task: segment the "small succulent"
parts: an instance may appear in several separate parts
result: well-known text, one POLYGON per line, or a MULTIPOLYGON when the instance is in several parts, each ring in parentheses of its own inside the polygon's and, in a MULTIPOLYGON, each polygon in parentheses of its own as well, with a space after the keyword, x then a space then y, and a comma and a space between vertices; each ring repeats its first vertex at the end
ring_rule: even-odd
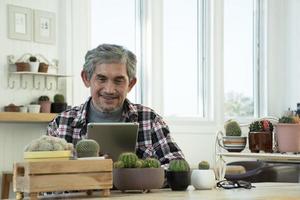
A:
POLYGON ((125 152, 127 153, 123 153, 119 156, 118 161, 119 161, 123 162, 124 166, 124 168, 134 168, 138 165, 136 164, 139 159, 138 158, 136 154, 131 152, 125 152))
POLYGON ((300 119, 299 116, 283 116, 279 119, 279 123, 284 123, 295 124, 300 123, 300 119))
POLYGON ((65 101, 64 95, 60 94, 56 94, 54 97, 54 102, 57 103, 64 103, 65 101))
POLYGON ((30 62, 37 62, 37 58, 34 56, 30 56, 29 59, 30 62))
POLYGON ((201 161, 198 165, 198 169, 206 170, 210 168, 210 166, 208 162, 206 161, 201 161))
POLYGON ((225 130, 226 136, 241 136, 241 129, 239 125, 236 121, 232 120, 228 120, 225 124, 225 130))
POLYGON ((51 99, 49 97, 44 95, 45 96, 40 96, 38 100, 39 102, 42 101, 49 101, 51 99))
POLYGON ((124 163, 121 161, 116 161, 115 163, 114 161, 113 167, 116 168, 124 168, 124 163))
POLYGON ((272 132, 273 130, 273 124, 268 120, 262 120, 260 121, 255 121, 251 123, 249 128, 250 132, 272 132))
POLYGON ((71 143, 66 143, 68 142, 64 139, 56 137, 51 136, 47 136, 45 135, 46 136, 41 136, 41 137, 32 141, 25 147, 25 151, 52 151, 73 150, 73 144, 71 143))
POLYGON ((157 159, 153 158, 145 158, 147 159, 143 160, 143 164, 142 167, 145 168, 159 168, 161 165, 159 161, 157 159))
POLYGON ((177 172, 185 172, 190 170, 190 169, 189 165, 186 160, 182 159, 175 159, 177 160, 172 160, 170 161, 168 170, 170 171, 177 172))
POLYGON ((77 157, 97 157, 99 155, 100 147, 98 143, 94 140, 90 139, 83 139, 77 143, 75 149, 76 147, 77 157))

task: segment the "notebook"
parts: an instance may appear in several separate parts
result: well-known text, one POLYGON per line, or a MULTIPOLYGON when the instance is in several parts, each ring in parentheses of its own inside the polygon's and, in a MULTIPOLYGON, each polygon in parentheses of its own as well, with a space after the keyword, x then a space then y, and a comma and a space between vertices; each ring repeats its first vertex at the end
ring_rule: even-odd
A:
POLYGON ((124 152, 135 152, 135 149, 137 141, 138 127, 139 127, 138 123, 128 123, 122 122, 124 123, 89 123, 87 130, 87 137, 94 140, 98 142, 100 146, 100 154, 108 154, 113 161, 117 161, 120 154, 124 152))

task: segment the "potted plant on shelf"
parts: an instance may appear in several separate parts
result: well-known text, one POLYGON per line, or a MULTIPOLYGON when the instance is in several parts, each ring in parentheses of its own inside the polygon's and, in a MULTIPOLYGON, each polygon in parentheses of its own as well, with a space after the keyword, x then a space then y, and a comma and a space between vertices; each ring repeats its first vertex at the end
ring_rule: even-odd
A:
POLYGON ((291 152, 296 153, 300 152, 300 120, 298 116, 284 116, 279 119, 279 123, 276 125, 275 134, 277 142, 278 151, 282 153, 285 152, 291 152))
POLYGON ((17 62, 15 63, 16 67, 16 71, 19 72, 30 71, 30 66, 28 62, 17 62))
POLYGON ((41 107, 40 108, 40 112, 43 113, 50 113, 51 109, 51 102, 48 96, 44 95, 45 96, 40 96, 38 100, 39 103, 41 107))
POLYGON ((260 121, 255 121, 250 124, 249 131, 248 140, 249 138, 249 148, 251 152, 257 153, 261 151, 267 152, 269 153, 273 152, 273 124, 268 120, 258 120, 260 121))
POLYGON ((51 105, 51 112, 54 113, 59 113, 64 111, 64 109, 65 111, 67 107, 67 103, 65 101, 64 95, 60 94, 56 94, 54 97, 54 101, 51 105))
POLYGON ((164 181, 164 170, 161 166, 159 161, 154 158, 147 158, 144 160, 139 159, 135 153, 130 152, 126 152, 121 154, 118 159, 114 164, 113 175, 113 183, 115 187, 123 192, 127 190, 140 190, 144 192, 147 192, 152 189, 158 189, 162 188, 164 181))
POLYGON ((234 120, 228 120, 225 124, 224 126, 225 130, 225 136, 222 137, 222 143, 221 145, 219 141, 219 145, 225 149, 230 152, 240 152, 245 148, 247 141, 247 137, 243 137, 241 136, 242 132, 240 127, 238 123, 234 120))
POLYGON ((35 56, 31 56, 29 57, 29 61, 30 67, 32 72, 38 72, 39 67, 39 63, 36 57, 35 56))
POLYGON ((41 107, 39 103, 38 105, 38 103, 34 101, 35 102, 31 102, 27 107, 28 107, 28 112, 31 113, 39 113, 40 111, 40 107, 41 107))
POLYGON ((175 160, 171 160, 169 164, 169 167, 167 171, 167 181, 172 190, 177 191, 183 191, 187 189, 187 188, 190 184, 190 169, 189 165, 186 160, 182 159, 179 159, 175 160))
POLYGON ((39 65, 39 67, 38 72, 45 73, 47 73, 49 65, 47 63, 41 62, 39 65))
POLYGON ((196 189, 200 189, 198 190, 205 189, 211 189, 215 186, 216 182, 215 174, 214 172, 210 167, 209 163, 206 161, 201 161, 198 165, 198 169, 193 170, 191 176, 191 183, 194 187, 196 189))

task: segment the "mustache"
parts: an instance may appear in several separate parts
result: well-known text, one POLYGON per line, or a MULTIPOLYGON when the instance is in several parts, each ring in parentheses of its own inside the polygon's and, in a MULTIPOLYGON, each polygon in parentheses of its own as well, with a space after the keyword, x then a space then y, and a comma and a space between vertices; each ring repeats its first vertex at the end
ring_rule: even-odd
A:
POLYGON ((117 93, 113 93, 101 92, 100 95, 105 97, 114 98, 118 97, 119 95, 117 93))

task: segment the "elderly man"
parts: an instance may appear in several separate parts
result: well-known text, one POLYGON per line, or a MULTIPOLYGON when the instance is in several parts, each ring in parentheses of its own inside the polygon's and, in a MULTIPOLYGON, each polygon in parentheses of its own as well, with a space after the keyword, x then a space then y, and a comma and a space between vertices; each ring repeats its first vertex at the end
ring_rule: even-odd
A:
POLYGON ((177 145, 172 139, 168 127, 161 117, 156 112, 149 108, 139 104, 131 103, 126 97, 128 93, 132 90, 137 81, 136 76, 136 56, 130 51, 121 46, 108 44, 102 44, 96 48, 88 51, 85 57, 85 63, 81 75, 84 85, 90 89, 91 97, 88 98, 86 102, 79 106, 74 107, 59 114, 48 126, 48 134, 54 136, 64 138, 69 142, 75 144, 80 140, 86 136, 87 128, 87 124, 91 122, 135 122, 139 123, 138 141, 137 140, 136 153, 139 158, 156 157, 162 164, 168 164, 170 160, 183 158, 183 153, 177 145))

